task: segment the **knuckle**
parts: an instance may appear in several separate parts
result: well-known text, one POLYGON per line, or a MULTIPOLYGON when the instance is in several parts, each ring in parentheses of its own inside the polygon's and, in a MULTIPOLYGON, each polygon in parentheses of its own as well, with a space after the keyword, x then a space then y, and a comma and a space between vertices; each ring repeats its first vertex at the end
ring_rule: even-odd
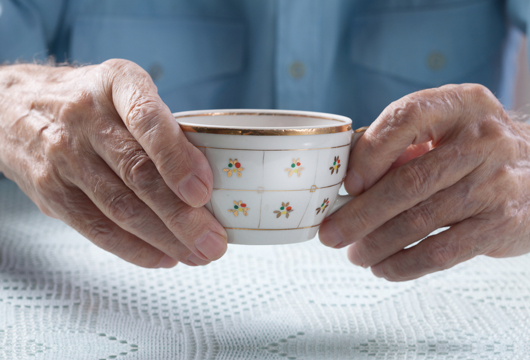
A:
POLYGON ((125 66, 130 62, 129 60, 121 59, 117 59, 113 58, 105 61, 101 64, 114 68, 119 68, 125 66))
POLYGON ((201 230, 205 225, 202 221, 202 216, 199 209, 193 208, 188 206, 184 204, 180 204, 175 211, 168 215, 167 220, 168 227, 173 230, 180 235, 184 237, 189 236, 193 234, 199 234, 201 230))
POLYGON ((369 215, 366 212, 364 208, 348 209, 346 206, 347 212, 348 212, 342 221, 336 221, 334 222, 340 234, 346 239, 351 239, 353 234, 363 231, 367 229, 371 228, 373 221, 369 215), (354 221, 348 220, 350 219, 354 219, 354 221))
POLYGON ((508 136, 507 136, 505 127, 499 126, 501 124, 495 124, 495 126, 490 130, 486 139, 485 140, 491 150, 490 157, 491 160, 495 160, 496 163, 502 165, 500 166, 505 166, 520 156, 520 150, 519 143, 508 136))
POLYGON ((517 156, 519 152, 518 143, 511 138, 507 136, 505 127, 497 123, 496 129, 494 129, 495 139, 498 142, 495 146, 502 155, 501 163, 506 163, 517 156))
POLYGON ((87 237, 96 245, 114 254, 114 251, 119 244, 119 235, 113 227, 108 226, 107 222, 101 219, 93 220, 89 225, 87 233, 87 237))
POLYGON ((87 119, 94 119, 94 110, 97 106, 98 100, 98 95, 93 91, 89 89, 83 88, 70 93, 68 100, 62 103, 58 115, 59 122, 53 124, 54 126, 48 128, 57 132, 62 131, 63 133, 71 135, 76 130, 82 126, 86 126, 87 119), (60 126, 55 124, 61 124, 60 126))
POLYGON ((116 73, 121 74, 125 73, 126 74, 132 71, 137 72, 144 72, 142 68, 138 65, 132 61, 124 59, 119 59, 113 58, 115 59, 111 59, 104 61, 101 65, 102 67, 107 68, 116 73))
POLYGON ((131 130, 140 130, 142 133, 155 130, 157 127, 159 117, 163 107, 160 101, 152 95, 143 93, 135 89, 130 95, 129 104, 125 117, 125 121, 131 130))
POLYGON ((131 61, 120 59, 111 59, 103 63, 102 67, 110 72, 110 78, 114 81, 120 79, 134 79, 134 85, 130 82, 118 81, 123 92, 124 90, 125 98, 123 120, 131 131, 136 130, 147 132, 157 125, 157 119, 161 110, 167 108, 157 95, 156 87, 153 82, 150 75, 138 65, 131 61))
POLYGON ((410 227, 414 230, 422 232, 426 230, 430 230, 431 228, 435 227, 434 221, 434 217, 433 212, 431 208, 425 204, 421 204, 412 208, 411 208, 405 212, 405 224, 409 224, 410 227))
POLYGON ((113 226, 104 219, 99 218, 94 220, 88 224, 88 229, 86 234, 87 238, 99 247, 109 252, 119 256, 125 260, 136 265, 148 268, 152 268, 156 267, 161 257, 153 256, 153 252, 147 251, 143 246, 128 242, 126 233, 118 230, 119 228, 113 226))
POLYGON ((500 114, 490 111, 482 116, 476 117, 472 135, 477 139, 483 139, 490 145, 489 148, 495 148, 503 145, 507 145, 514 143, 508 131, 504 120, 507 115, 505 114, 503 109, 500 110, 504 113, 500 114))
POLYGON ((161 256, 153 256, 151 252, 146 252, 139 249, 134 251, 127 257, 127 261, 141 267, 148 268, 156 268, 158 264, 161 259, 161 256))
POLYGON ((96 105, 97 101, 97 97, 95 93, 88 89, 81 89, 76 91, 71 94, 71 100, 65 103, 62 107, 60 112, 60 116, 75 120, 75 119, 79 118, 80 113, 84 112, 87 109, 93 109, 96 105))
POLYGON ((450 243, 442 242, 435 239, 429 239, 429 245, 426 251, 426 256, 428 263, 427 265, 432 268, 439 270, 447 269, 453 261, 456 255, 454 248, 450 243))
POLYGON ((487 87, 480 84, 463 84, 461 86, 466 93, 476 100, 480 101, 487 100, 495 100, 496 103, 497 101, 496 97, 493 94, 487 87))
POLYGON ((129 151, 129 154, 125 155, 120 162, 119 169, 120 167, 120 174, 125 184, 136 192, 143 192, 152 190, 155 186, 158 179, 157 171, 153 163, 144 150, 137 150, 129 151))
POLYGON ((460 87, 466 96, 464 97, 471 100, 470 101, 480 107, 479 112, 480 110, 490 112, 493 110, 494 113, 504 113, 505 111, 503 106, 498 99, 487 87, 480 84, 464 84, 460 86, 460 87))
POLYGON ((83 129, 86 129, 86 120, 92 116, 96 101, 95 96, 91 91, 80 90, 70 94, 69 100, 62 104, 57 117, 57 120, 42 127, 39 131, 44 143, 44 153, 46 157, 55 163, 66 165, 66 159, 71 159, 77 155, 82 148, 83 144, 81 140, 84 135, 78 136, 83 129))
POLYGON ((111 197, 106 205, 107 211, 110 217, 119 223, 128 224, 136 224, 134 220, 140 217, 143 209, 140 203, 132 192, 126 192, 115 196, 111 197))
MULTIPOLYGON (((181 144, 175 143, 160 150, 154 159, 159 172, 162 174, 170 174, 172 178, 181 179, 192 173, 193 166, 190 159, 194 159, 198 157, 192 155, 192 151, 189 151, 188 147, 181 144)), ((195 164, 198 171, 200 168, 199 164, 195 164)))
POLYGON ((398 192, 395 196, 398 198, 404 198, 411 200, 416 199, 426 193, 430 186, 430 179, 429 172, 425 165, 420 161, 413 162, 410 162, 396 169, 395 178, 398 184, 395 184, 388 190, 392 193, 398 192))
POLYGON ((413 97, 408 96, 402 99, 401 99, 394 103, 390 107, 390 122, 392 126, 399 127, 407 126, 411 125, 415 125, 415 120, 421 116, 421 105, 419 101, 413 97))
POLYGON ((503 186, 508 185, 516 185, 517 181, 513 181, 515 180, 513 174, 514 171, 512 167, 505 164, 498 167, 495 172, 493 178, 497 180, 497 182, 503 186))
POLYGON ((369 266, 373 265, 380 257, 384 253, 383 249, 377 239, 372 234, 365 236, 362 240, 357 243, 357 250, 360 257, 364 265, 369 266))
POLYGON ((45 157, 51 161, 57 162, 61 162, 65 160, 69 155, 73 153, 74 144, 67 131, 64 126, 58 125, 53 125, 43 129, 42 133, 45 138, 45 157))
POLYGON ((520 200, 516 198, 517 194, 523 193, 520 176, 514 168, 508 165, 501 165, 488 176, 488 182, 481 184, 480 188, 477 191, 477 197, 484 199, 483 203, 488 210, 495 210, 500 213, 503 217, 508 216, 512 216, 518 207, 521 208, 520 200))

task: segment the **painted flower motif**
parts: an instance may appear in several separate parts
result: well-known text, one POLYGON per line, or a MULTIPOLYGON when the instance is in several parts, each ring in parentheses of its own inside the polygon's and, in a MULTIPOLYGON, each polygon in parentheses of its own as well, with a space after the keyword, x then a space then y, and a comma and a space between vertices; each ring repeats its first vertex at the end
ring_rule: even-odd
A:
POLYGON ((316 213, 317 215, 322 212, 323 214, 325 210, 329 205, 329 198, 325 198, 321 206, 317 208, 316 209, 316 213))
POLYGON ((289 207, 289 202, 286 203, 282 202, 282 204, 280 208, 280 210, 275 210, 274 213, 276 214, 276 218, 278 218, 282 216, 283 215, 285 215, 286 218, 289 218, 289 214, 293 211, 294 211, 290 205, 289 207))
POLYGON ((236 177, 241 177, 241 173, 244 169, 238 161, 237 159, 231 160, 233 159, 229 159, 229 161, 228 168, 224 168, 222 172, 226 172, 228 177, 230 178, 234 173, 238 176, 236 177))
POLYGON ((242 201, 236 202, 238 201, 234 201, 234 205, 233 209, 229 209, 228 211, 234 214, 235 218, 236 217, 240 214, 238 213, 243 213, 244 216, 247 216, 247 213, 249 209, 245 203, 242 203, 242 201))
POLYGON ((341 166, 339 156, 335 156, 333 166, 332 166, 328 169, 331 170, 331 175, 333 175, 334 171, 337 175, 338 174, 340 166, 341 166))
POLYGON ((296 159, 296 161, 293 157, 291 166, 289 168, 285 168, 285 171, 288 172, 288 176, 290 177, 294 174, 297 174, 299 178, 301 175, 301 171, 305 169, 306 168, 302 167, 301 166, 300 158, 296 159))

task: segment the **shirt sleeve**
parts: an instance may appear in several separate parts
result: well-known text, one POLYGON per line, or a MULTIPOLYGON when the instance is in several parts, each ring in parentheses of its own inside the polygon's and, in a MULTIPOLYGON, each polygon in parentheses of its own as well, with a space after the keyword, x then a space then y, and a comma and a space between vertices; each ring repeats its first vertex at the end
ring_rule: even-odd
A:
POLYGON ((60 19, 65 10, 66 0, 0 0, 0 63, 11 63, 15 61, 24 61, 28 62, 36 60, 44 60, 50 53, 50 49, 53 45, 54 38, 58 32, 60 19))

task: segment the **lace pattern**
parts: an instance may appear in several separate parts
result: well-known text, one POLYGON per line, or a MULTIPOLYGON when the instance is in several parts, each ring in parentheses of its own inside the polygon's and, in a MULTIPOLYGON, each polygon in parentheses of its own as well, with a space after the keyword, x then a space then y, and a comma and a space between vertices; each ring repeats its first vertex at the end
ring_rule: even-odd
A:
POLYGON ((530 359, 530 255, 501 260, 480 257, 449 270, 406 283, 391 283, 374 277, 371 272, 351 265, 344 252, 326 248, 316 240, 301 244, 261 247, 231 245, 224 258, 206 267, 192 268, 180 265, 170 270, 148 270, 133 266, 99 249, 59 221, 45 217, 11 181, 0 180, 0 359, 315 359, 530 359))

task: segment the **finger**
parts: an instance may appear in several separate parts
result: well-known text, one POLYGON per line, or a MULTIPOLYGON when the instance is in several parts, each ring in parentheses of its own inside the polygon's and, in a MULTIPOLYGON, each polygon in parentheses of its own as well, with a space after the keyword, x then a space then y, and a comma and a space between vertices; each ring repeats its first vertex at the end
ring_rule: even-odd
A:
POLYGON ((428 198, 439 191, 453 185, 478 167, 484 161, 484 157, 478 157, 473 151, 468 151, 459 144, 445 144, 432 150, 420 157, 416 158, 397 168, 392 170, 379 182, 347 204, 340 210, 329 217, 326 222, 321 225, 319 232, 322 243, 331 247, 340 247, 348 245, 363 238, 394 217, 428 198))
POLYGON ((437 229, 456 223, 473 216, 480 212, 483 206, 472 194, 474 187, 472 181, 464 179, 456 184, 435 194, 430 198, 407 210, 390 220, 363 238, 351 245, 348 250, 348 257, 353 264, 367 268, 378 263, 428 235, 437 229))
POLYGON ((153 211, 134 194, 107 166, 103 161, 94 155, 85 155, 82 166, 85 171, 76 171, 76 177, 69 180, 83 191, 105 216, 123 229, 157 248, 176 260, 185 260, 190 254, 190 250, 175 237, 153 211))
POLYGON ((136 236, 128 232, 121 228, 105 216, 81 190, 65 187, 63 191, 68 191, 67 196, 57 201, 48 202, 51 206, 56 214, 66 223, 99 247, 118 256, 124 260, 139 266, 150 268, 157 268, 161 267, 168 268, 176 265, 177 261, 158 249, 152 246, 136 236))
POLYGON ((166 105, 162 101, 150 76, 140 67, 134 63, 121 60, 113 60, 105 63, 111 67, 112 78, 109 89, 115 108, 128 130, 143 148, 153 162, 169 188, 190 206, 197 207, 204 205, 210 199, 213 183, 213 175, 208 162, 203 154, 188 141, 166 105))
POLYGON ((465 124, 465 118, 470 117, 469 106, 474 105, 474 115, 480 119, 482 112, 486 113, 487 109, 493 102, 498 103, 492 94, 482 86, 471 84, 462 85, 447 85, 440 88, 424 90, 404 97, 388 106, 369 128, 356 144, 350 158, 345 187, 350 194, 357 195, 369 188, 381 178, 404 151, 407 147, 432 141, 434 147, 440 144, 448 134, 455 134, 465 139, 465 134, 452 130, 465 124), (482 102, 476 107, 477 102, 482 102))
POLYGON ((395 169, 411 160, 423 155, 432 149, 431 141, 426 143, 424 143, 417 145, 410 145, 396 160, 390 167, 389 170, 395 169))
POLYGON ((484 220, 471 218, 453 226, 448 230, 433 236, 429 237, 413 247, 401 251, 372 267, 372 271, 376 276, 384 278, 391 281, 403 281, 415 279, 430 273, 448 269, 475 256, 484 254, 486 250, 485 245, 484 232, 479 231, 484 224, 484 220))
POLYGON ((149 157, 124 126, 116 122, 107 121, 98 126, 106 131, 89 135, 93 148, 96 152, 121 179, 124 184, 154 213, 161 224, 167 231, 172 233, 173 237, 162 237, 156 238, 154 245, 171 254, 180 250, 180 242, 189 249, 199 258, 205 261, 218 260, 227 250, 227 236, 225 230, 205 208, 192 208, 178 198, 168 186, 149 157))

